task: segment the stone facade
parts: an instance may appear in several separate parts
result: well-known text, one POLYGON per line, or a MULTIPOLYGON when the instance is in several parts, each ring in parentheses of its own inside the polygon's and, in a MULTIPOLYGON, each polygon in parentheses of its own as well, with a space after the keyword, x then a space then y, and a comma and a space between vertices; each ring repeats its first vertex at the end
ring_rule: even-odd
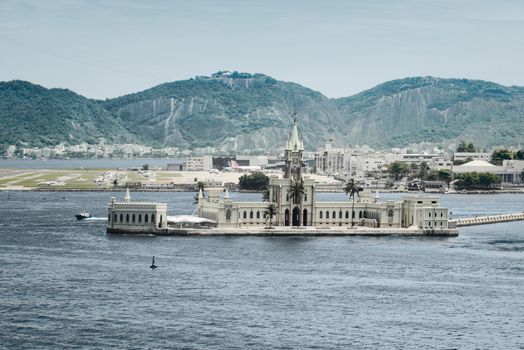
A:
POLYGON ((167 205, 163 203, 135 202, 131 202, 129 192, 127 189, 124 202, 117 202, 114 196, 108 206, 108 215, 107 232, 110 233, 163 233, 167 232, 168 227, 167 222, 167 205))
POLYGON ((227 188, 222 198, 223 189, 219 188, 209 189, 207 198, 200 192, 198 198, 198 215, 216 222, 218 228, 235 228, 266 227, 270 220, 265 214, 267 206, 272 203, 276 210, 276 215, 271 220, 273 226, 292 226, 306 228, 310 226, 320 228, 361 226, 399 228, 415 227, 420 229, 431 230, 448 229, 448 209, 439 207, 439 198, 432 196, 405 196, 402 201, 389 200, 382 203, 377 193, 373 196, 367 191, 361 192, 354 203, 349 201, 339 202, 317 202, 316 197, 316 185, 313 180, 303 176, 303 156, 304 148, 299 136, 296 122, 295 121, 289 140, 286 144, 285 151, 285 166, 283 179, 272 175, 269 184, 269 202, 239 202, 231 200, 227 188))

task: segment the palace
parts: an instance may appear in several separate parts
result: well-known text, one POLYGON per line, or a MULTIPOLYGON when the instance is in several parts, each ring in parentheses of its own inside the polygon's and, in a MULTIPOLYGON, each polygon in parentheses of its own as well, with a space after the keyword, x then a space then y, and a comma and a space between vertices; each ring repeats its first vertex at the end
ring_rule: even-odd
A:
POLYGON ((214 221, 218 229, 262 229, 269 225, 277 227, 315 228, 317 230, 323 229, 362 226, 376 228, 390 228, 417 229, 429 234, 448 231, 448 209, 440 207, 440 199, 436 196, 404 196, 401 201, 388 200, 381 203, 378 192, 372 196, 367 190, 357 194, 350 201, 338 202, 317 202, 315 182, 303 174, 303 157, 304 147, 299 135, 297 123, 295 119, 289 139, 285 146, 285 169, 283 178, 271 175, 269 185, 269 202, 240 202, 232 200, 227 189, 217 188, 208 189, 208 196, 205 198, 201 190, 198 195, 198 213, 199 217, 214 221), (268 206, 272 206, 274 216, 269 217, 268 206))

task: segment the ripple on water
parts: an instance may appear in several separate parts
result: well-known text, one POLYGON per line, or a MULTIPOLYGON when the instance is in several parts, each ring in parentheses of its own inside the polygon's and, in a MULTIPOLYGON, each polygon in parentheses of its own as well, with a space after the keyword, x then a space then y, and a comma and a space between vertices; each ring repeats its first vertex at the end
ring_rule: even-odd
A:
MULTIPOLYGON (((524 235, 521 222, 465 228, 459 237, 450 239, 325 237, 321 238, 262 238, 105 236, 103 220, 77 222, 73 215, 84 210, 103 219, 111 193, 72 193, 67 195, 50 193, 43 194, 11 192, 9 202, 0 191, 0 313, 0 343, 7 348, 173 348, 242 349, 251 348, 296 349, 385 348, 419 349, 424 348, 522 348, 521 324, 524 307, 523 255, 524 235), (159 268, 153 272, 148 267, 154 254, 159 268)), ((489 213, 492 207, 498 211, 513 212, 523 204, 524 195, 482 197, 444 196, 442 202, 458 215, 489 213)), ((135 198, 146 200, 158 198, 177 210, 191 212, 193 208, 185 204, 194 194, 160 193, 136 193, 135 198)), ((328 201, 339 195, 322 195, 328 201)), ((396 195, 383 194, 386 200, 396 195)))

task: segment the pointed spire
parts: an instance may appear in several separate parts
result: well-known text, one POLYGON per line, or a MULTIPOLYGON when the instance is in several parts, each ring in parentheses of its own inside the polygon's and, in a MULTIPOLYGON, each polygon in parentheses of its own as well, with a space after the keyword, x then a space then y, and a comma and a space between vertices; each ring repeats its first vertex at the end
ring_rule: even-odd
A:
POLYGON ((230 199, 228 188, 227 186, 225 189, 224 199, 227 200, 225 199, 230 199))
POLYGON ((124 198, 124 202, 129 203, 131 200, 129 189, 130 188, 126 187, 126 193, 124 198))
POLYGON ((303 151, 304 149, 302 141, 300 139, 298 131, 296 115, 295 113, 293 116, 294 117, 294 121, 292 130, 291 135, 289 140, 286 144, 286 150, 297 151, 303 151))

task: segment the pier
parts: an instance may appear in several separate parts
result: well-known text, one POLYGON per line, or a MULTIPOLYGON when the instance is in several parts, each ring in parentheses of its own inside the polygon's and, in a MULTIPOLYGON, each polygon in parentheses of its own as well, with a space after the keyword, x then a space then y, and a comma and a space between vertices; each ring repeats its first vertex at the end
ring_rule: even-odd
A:
POLYGON ((470 217, 451 220, 449 222, 451 228, 454 224, 456 228, 457 227, 468 226, 481 225, 492 224, 506 222, 516 221, 520 221, 524 220, 524 212, 519 213, 502 214, 483 216, 470 217))

